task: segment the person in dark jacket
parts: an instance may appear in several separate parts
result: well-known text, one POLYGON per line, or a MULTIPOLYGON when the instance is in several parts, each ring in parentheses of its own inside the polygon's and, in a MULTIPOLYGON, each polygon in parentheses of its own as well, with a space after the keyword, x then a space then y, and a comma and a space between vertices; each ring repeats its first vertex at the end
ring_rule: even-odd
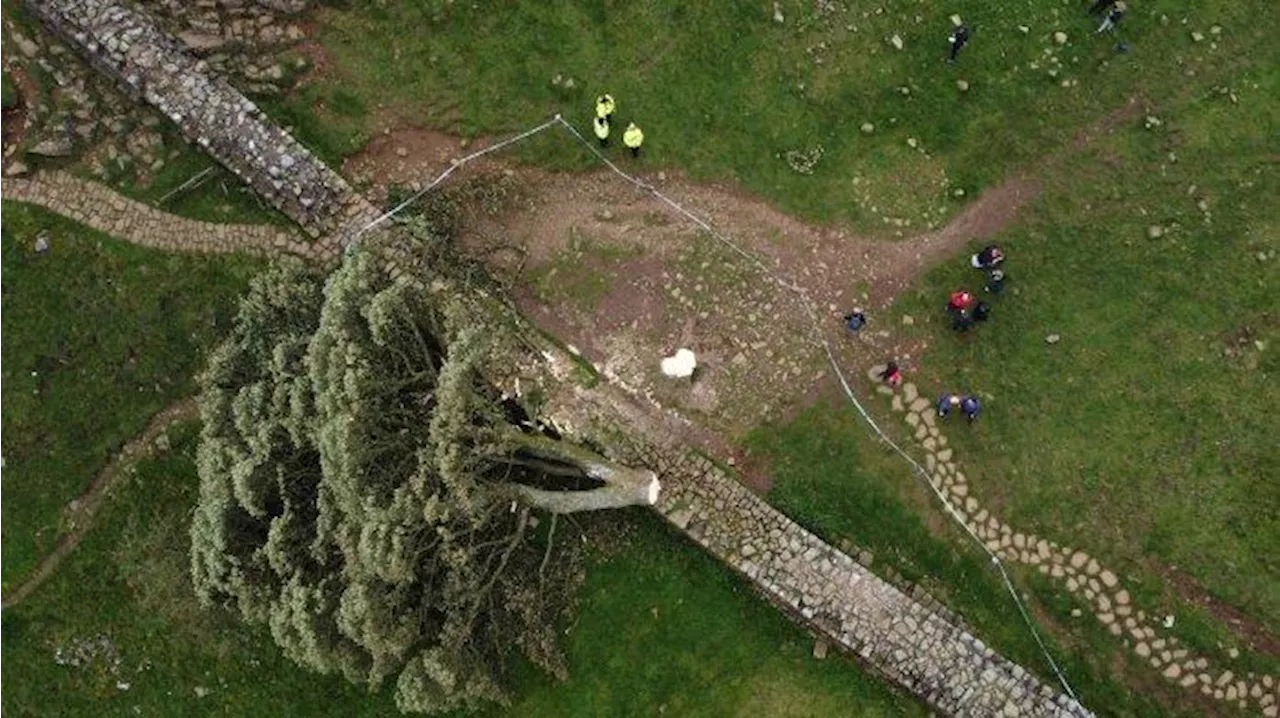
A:
POLYGON ((987 275, 984 290, 989 293, 995 294, 999 294, 1003 292, 1005 279, 1005 274, 1003 270, 997 269, 992 269, 987 275))
POLYGON ((885 368, 880 374, 880 378, 893 388, 900 386, 903 380, 903 375, 901 370, 896 361, 890 361, 885 368))
POLYGON ((951 410, 959 406, 961 402, 961 398, 957 395, 949 393, 943 393, 939 398, 937 405, 938 416, 944 418, 949 414, 951 410))
POLYGON ((981 405, 977 397, 972 395, 965 395, 960 402, 960 408, 970 423, 976 419, 981 411, 981 405))
POLYGON ((844 317, 846 327, 851 333, 856 333, 865 327, 867 320, 866 316, 862 309, 859 308, 854 310, 844 317))
POLYGON ((959 25, 949 37, 950 47, 950 53, 947 62, 954 63, 960 50, 966 45, 969 39, 969 30, 963 25, 959 25))
POLYGON ((1004 261, 1005 257, 1003 250, 995 245, 988 245, 979 252, 971 257, 971 265, 975 268, 987 271, 995 269, 1004 261))
POLYGON ((1114 5, 1107 13, 1097 32, 1098 33, 1113 30, 1127 12, 1127 6, 1122 0, 1118 0, 1114 5))

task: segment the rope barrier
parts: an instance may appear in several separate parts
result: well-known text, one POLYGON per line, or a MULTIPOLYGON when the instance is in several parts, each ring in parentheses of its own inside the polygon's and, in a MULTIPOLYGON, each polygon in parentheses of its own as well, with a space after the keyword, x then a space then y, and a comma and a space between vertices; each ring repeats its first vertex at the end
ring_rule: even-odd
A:
POLYGON ((637 187, 648 192, 681 214, 717 240, 762 271, 774 283, 794 294, 799 305, 809 318, 814 343, 822 349, 839 382, 844 394, 876 436, 907 462, 942 505, 944 509, 981 548, 990 558, 1035 642, 1067 695, 1079 702, 1077 695, 1048 649, 998 555, 965 523, 958 510, 936 485, 925 468, 886 434, 857 398, 831 347, 821 330, 823 323, 803 287, 788 282, 757 255, 744 249, 717 231, 707 222, 665 195, 652 185, 626 172, 601 152, 572 125, 557 114, 550 120, 508 139, 453 161, 450 167, 427 186, 357 231, 350 241, 354 241, 367 231, 396 215, 448 177, 454 170, 479 157, 528 138, 557 124, 563 127, 597 158, 617 175, 637 187))

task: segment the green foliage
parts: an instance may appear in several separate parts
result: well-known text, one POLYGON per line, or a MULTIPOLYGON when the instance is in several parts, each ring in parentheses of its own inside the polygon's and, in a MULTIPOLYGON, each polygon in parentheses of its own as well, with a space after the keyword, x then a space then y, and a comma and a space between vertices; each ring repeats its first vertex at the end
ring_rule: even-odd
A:
POLYGON ((34 207, 5 201, 3 231, 3 492, 4 583, 11 590, 55 543, 63 531, 59 512, 88 486, 93 477, 128 438, 140 432, 153 414, 196 389, 192 379, 201 357, 230 326, 235 300, 255 265, 245 259, 180 256, 128 245, 34 207), (48 242, 48 253, 36 252, 37 240, 48 242))
MULTIPOLYGON (((463 319, 414 281, 392 281, 382 267, 393 246, 354 250, 325 284, 299 264, 282 264, 254 280, 227 341, 214 352, 202 381, 201 496, 192 527, 192 574, 203 601, 233 607, 249 622, 265 624, 290 659, 322 673, 336 672, 374 689, 395 678, 397 703, 403 710, 435 712, 505 700, 510 653, 516 651, 557 677, 565 671, 553 628, 563 619, 579 577, 574 548, 547 553, 535 545, 529 506, 518 505, 510 483, 534 475, 509 437, 520 435, 475 372, 487 346, 485 325, 463 319)), ((414 276, 431 263, 401 252, 395 256, 414 276)), ((393 247, 432 253, 439 243, 417 242, 393 247)))

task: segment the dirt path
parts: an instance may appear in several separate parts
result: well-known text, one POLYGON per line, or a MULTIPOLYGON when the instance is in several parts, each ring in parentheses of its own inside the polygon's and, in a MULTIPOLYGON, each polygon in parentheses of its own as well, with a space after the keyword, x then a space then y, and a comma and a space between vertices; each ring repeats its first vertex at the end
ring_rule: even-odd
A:
POLYGON ((29 577, 13 592, 3 597, 0 607, 8 609, 19 604, 48 579, 88 533, 112 486, 123 471, 137 462, 152 455, 157 449, 155 441, 173 423, 197 418, 199 413, 196 399, 192 397, 180 401, 162 410, 152 418, 143 432, 128 442, 94 478, 88 489, 67 507, 72 527, 60 540, 52 552, 43 558, 29 577))
MULTIPOLYGON (((818 313, 831 319, 829 339, 844 343, 839 317, 856 305, 870 309, 875 331, 848 349, 850 360, 899 351, 883 327, 874 325, 875 313, 932 266, 960 252, 968 243, 997 235, 1038 192, 1037 182, 1019 176, 985 193, 944 228, 904 241, 875 241, 838 228, 804 223, 735 188, 696 184, 673 172, 646 173, 642 179, 707 221, 721 234, 764 263, 759 267, 698 228, 670 206, 605 169, 566 175, 484 159, 456 171, 444 193, 463 209, 457 227, 461 245, 510 286, 522 311, 542 328, 573 346, 606 374, 691 415, 708 430, 699 442, 719 455, 736 456, 732 447, 750 429, 785 417, 829 388, 827 360, 812 340, 812 317, 774 277, 801 288, 818 313), (657 372, 658 360, 685 345, 699 355, 700 371, 695 382, 671 382, 657 372)), ((373 184, 375 195, 391 183, 407 185, 431 180, 455 159, 484 145, 463 146, 448 134, 412 128, 378 136, 343 168, 346 176, 373 184)))

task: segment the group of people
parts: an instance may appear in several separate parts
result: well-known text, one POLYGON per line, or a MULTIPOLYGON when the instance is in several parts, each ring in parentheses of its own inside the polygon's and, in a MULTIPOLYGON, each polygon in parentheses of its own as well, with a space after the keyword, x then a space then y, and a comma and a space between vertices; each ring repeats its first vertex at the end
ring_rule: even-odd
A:
MULTIPOLYGON (((972 293, 964 289, 960 289, 950 295, 946 308, 952 319, 952 326, 958 331, 966 331, 976 323, 986 321, 992 312, 988 302, 978 300, 972 293)), ((996 245, 989 245, 970 257, 971 266, 984 272, 984 291, 992 295, 1003 293, 1006 278, 1003 268, 1005 257, 1004 251, 996 245)), ((938 415, 945 418, 953 409, 958 409, 971 423, 977 418, 981 410, 981 404, 977 396, 971 394, 961 395, 946 393, 939 398, 937 406, 938 415)), ((842 318, 846 328, 851 334, 857 335, 868 325, 868 319, 864 309, 856 308, 842 318)), ((878 374, 879 379, 895 389, 903 383, 902 369, 896 361, 889 361, 878 374)))
MULTIPOLYGON (((1128 10, 1126 3, 1122 0, 1095 0, 1088 9, 1089 15, 1102 16, 1102 22, 1095 33, 1101 33, 1114 30, 1128 10)), ((946 62, 954 64, 959 53, 968 42, 970 38, 970 32, 968 28, 959 22, 959 17, 952 17, 956 24, 954 29, 948 37, 950 51, 946 62)), ((1121 49, 1124 50, 1128 48, 1122 42, 1121 49)))
MULTIPOLYGON (((595 106, 595 115, 593 123, 594 132, 602 148, 608 145, 614 113, 616 109, 616 102, 610 94, 603 94, 597 98, 595 106)), ((631 152, 633 157, 637 157, 644 140, 644 135, 642 131, 634 122, 630 122, 623 133, 623 143, 631 152)))
MULTIPOLYGON (((946 307, 947 312, 951 316, 953 328, 958 331, 966 331, 978 322, 985 322, 991 314, 991 307, 987 302, 979 300, 967 290, 961 289, 950 294, 946 307)), ((1005 280, 1004 270, 1000 267, 1004 261, 1004 252, 998 246, 989 245, 972 256, 970 262, 973 267, 985 272, 984 291, 993 295, 997 295, 1003 292, 1005 280)))
POLYGON ((973 422, 978 416, 981 410, 981 403, 975 395, 960 395, 945 393, 939 396, 937 407, 938 417, 943 418, 948 416, 952 410, 958 409, 965 415, 969 422, 973 422))

